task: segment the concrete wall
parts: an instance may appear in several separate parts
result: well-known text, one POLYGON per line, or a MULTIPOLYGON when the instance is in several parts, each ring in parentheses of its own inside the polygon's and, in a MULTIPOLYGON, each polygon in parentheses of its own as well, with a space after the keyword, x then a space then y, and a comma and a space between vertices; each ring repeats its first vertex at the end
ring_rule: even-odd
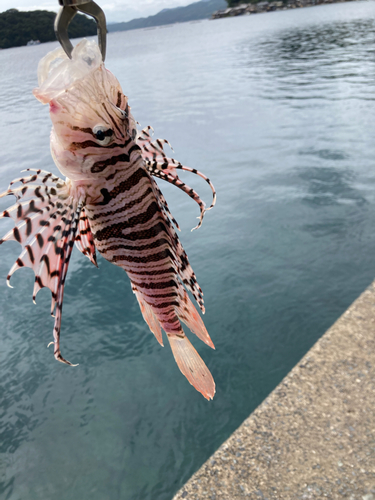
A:
POLYGON ((375 500, 375 281, 352 305, 324 335, 279 385, 201 468, 175 496, 173 500, 226 500, 250 498, 255 500, 312 499, 322 499, 375 500))

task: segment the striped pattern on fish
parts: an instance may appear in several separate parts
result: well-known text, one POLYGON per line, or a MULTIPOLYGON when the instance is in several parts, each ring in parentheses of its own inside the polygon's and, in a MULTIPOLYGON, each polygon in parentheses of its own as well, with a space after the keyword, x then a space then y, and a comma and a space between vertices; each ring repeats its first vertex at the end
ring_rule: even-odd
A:
MULTIPOLYGON (((84 41, 75 48, 72 61, 67 60, 60 54, 63 79, 69 76, 68 81, 58 82, 59 66, 40 78, 40 87, 34 91, 38 99, 49 104, 53 128, 51 136, 52 155, 59 170, 67 176, 65 182, 47 171, 34 171, 12 182, 7 191, 0 196, 11 194, 16 196, 18 202, 3 213, 2 217, 12 217, 16 225, 0 242, 14 239, 20 243, 23 249, 7 279, 19 268, 25 266, 31 267, 36 274, 33 298, 41 287, 49 287, 52 293, 51 314, 55 314, 54 349, 56 359, 70 365, 60 353, 61 317, 65 279, 74 242, 80 251, 96 265, 96 250, 109 261, 126 271, 146 322, 158 341, 163 346, 162 329, 166 332, 175 359, 181 371, 193 386, 209 400, 214 396, 215 386, 212 376, 205 364, 187 338, 181 325, 181 321, 207 345, 214 347, 202 320, 188 296, 184 286, 191 293, 204 313, 203 294, 174 228, 179 226, 170 212, 166 201, 152 176, 171 182, 193 198, 200 206, 199 228, 206 210, 205 206, 196 192, 179 179, 176 170, 187 170, 204 178, 213 191, 212 209, 216 200, 216 194, 210 180, 201 173, 167 157, 164 151, 165 140, 151 141, 151 126, 138 132, 127 101, 115 77, 105 69, 95 42, 84 41), (72 69, 70 78, 68 69, 72 69)), ((42 72, 55 59, 49 55, 41 62, 42 72)))

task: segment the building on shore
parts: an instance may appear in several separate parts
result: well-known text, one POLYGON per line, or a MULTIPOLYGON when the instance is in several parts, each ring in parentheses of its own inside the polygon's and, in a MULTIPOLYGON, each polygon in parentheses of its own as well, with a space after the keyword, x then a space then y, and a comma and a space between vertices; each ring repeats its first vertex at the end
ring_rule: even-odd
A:
POLYGON ((347 1, 354 1, 352 0, 301 0, 271 1, 263 0, 257 3, 243 3, 234 7, 228 8, 223 10, 219 10, 213 13, 211 19, 216 19, 228 17, 233 17, 241 15, 246 15, 264 12, 268 12, 272 11, 306 7, 323 4, 336 3, 341 3, 347 1))

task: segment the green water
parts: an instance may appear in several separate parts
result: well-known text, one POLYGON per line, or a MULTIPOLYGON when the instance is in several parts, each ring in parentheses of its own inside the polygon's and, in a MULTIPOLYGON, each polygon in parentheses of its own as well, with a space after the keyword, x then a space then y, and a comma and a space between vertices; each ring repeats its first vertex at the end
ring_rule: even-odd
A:
MULTIPOLYGON (((121 270, 99 258, 99 271, 75 251, 66 286, 62 333, 62 354, 80 365, 73 369, 56 362, 46 346, 51 341, 53 322, 49 315, 49 291, 40 291, 37 307, 32 304, 33 272, 23 269, 13 276, 13 291, 5 285, 5 276, 18 255, 19 245, 13 242, 0 247, 0 371, 1 393, 0 420, 0 499, 15 500, 170 500, 175 492, 267 395, 300 358, 375 277, 375 120, 375 46, 375 3, 355 2, 310 8, 109 35, 107 66, 119 79, 141 126, 153 125, 157 137, 170 139, 177 159, 208 174, 218 191, 218 206, 207 214, 200 230, 190 233, 199 211, 193 201, 172 186, 160 184, 182 229, 181 239, 205 294, 205 323, 217 349, 213 350, 191 338, 214 375, 218 390, 212 403, 203 399, 180 374, 168 346, 162 350, 144 322, 126 276, 121 270)), ((57 44, 1 50, 0 112, 1 164, 0 187, 4 188, 24 167, 54 169, 49 150, 49 111, 32 97, 38 60, 57 44)), ((206 201, 211 193, 203 180, 186 177, 206 201)), ((7 219, 0 222, 4 233, 12 226, 7 219)), ((10 200, 1 200, 1 210, 10 200)))

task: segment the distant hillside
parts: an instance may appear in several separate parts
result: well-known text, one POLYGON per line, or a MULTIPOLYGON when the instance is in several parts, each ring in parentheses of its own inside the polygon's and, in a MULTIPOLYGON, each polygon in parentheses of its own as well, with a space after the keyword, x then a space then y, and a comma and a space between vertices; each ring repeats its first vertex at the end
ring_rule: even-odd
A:
MULTIPOLYGON (((0 48, 4 49, 17 46, 25 46, 29 40, 38 40, 41 42, 46 42, 56 40, 54 29, 54 20, 57 13, 41 10, 24 12, 20 12, 16 9, 10 9, 0 14, 0 48)), ((75 16, 69 26, 68 32, 70 38, 83 37, 97 34, 97 30, 95 21, 79 14, 75 16)))
POLYGON ((203 1, 196 2, 184 7, 179 7, 171 9, 164 9, 157 14, 146 18, 139 18, 126 22, 111 24, 107 27, 109 32, 129 30, 150 27, 165 25, 176 23, 210 18, 213 12, 218 10, 227 8, 227 2, 224 0, 201 0, 203 1))

